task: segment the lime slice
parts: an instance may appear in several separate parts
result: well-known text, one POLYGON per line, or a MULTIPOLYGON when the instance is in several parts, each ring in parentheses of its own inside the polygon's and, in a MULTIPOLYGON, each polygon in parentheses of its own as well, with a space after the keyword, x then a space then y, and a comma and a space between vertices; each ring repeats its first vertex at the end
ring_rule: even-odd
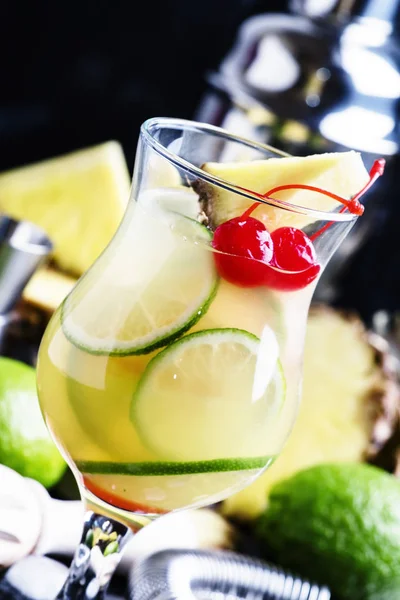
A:
POLYGON ((64 303, 62 311, 62 324, 65 335, 74 345, 92 354, 117 356, 149 353, 175 339, 195 324, 207 310, 215 294, 217 282, 217 277, 210 245, 211 234, 208 229, 196 221, 173 213, 157 214, 146 213, 138 204, 120 235, 91 271, 84 277, 64 303))
POLYGON ((151 360, 144 372, 133 397, 131 412, 131 419, 144 443, 161 457, 168 460, 199 461, 222 459, 235 459, 239 456, 254 457, 268 455, 268 429, 274 422, 284 401, 285 389, 284 379, 278 356, 279 348, 276 338, 270 328, 266 327, 261 340, 246 331, 238 329, 213 329, 200 331, 186 336, 170 345, 151 360))
POLYGON ((139 462, 135 463, 129 462, 93 461, 77 461, 76 465, 80 472, 86 474, 99 474, 106 475, 110 474, 138 476, 163 476, 237 471, 259 469, 264 468, 272 462, 271 456, 264 456, 261 457, 221 459, 201 461, 181 462, 139 462))
POLYGON ((76 465, 83 476, 86 488, 99 498, 115 506, 128 510, 142 510, 146 513, 175 510, 180 508, 197 507, 221 501, 229 495, 238 491, 255 479, 259 474, 273 462, 273 456, 224 459, 217 460, 184 462, 137 462, 77 461, 76 465))
MULTIPOLYGON (((146 513, 167 512, 183 508, 197 508, 219 502, 252 482, 270 462, 264 462, 252 469, 198 472, 170 472, 157 475, 155 470, 149 475, 135 473, 121 474, 117 473, 97 474, 83 473, 85 488, 102 500, 116 507, 127 510, 146 513)), ((193 463, 180 463, 184 466, 193 463)))

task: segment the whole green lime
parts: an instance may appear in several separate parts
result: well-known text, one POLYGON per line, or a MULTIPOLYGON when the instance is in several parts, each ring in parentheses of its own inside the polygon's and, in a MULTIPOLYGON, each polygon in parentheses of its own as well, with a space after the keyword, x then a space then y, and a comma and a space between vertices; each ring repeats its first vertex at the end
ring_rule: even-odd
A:
POLYGON ((66 465, 64 461, 49 435, 42 416, 37 398, 35 369, 25 364, 9 358, 0 357, 0 463, 12 468, 24 476, 36 479, 46 487, 50 487, 56 483, 65 471, 66 465))
POLYGON ((357 464, 331 464, 316 466, 300 472, 276 485, 271 492, 267 509, 256 522, 255 531, 267 558, 271 559, 305 577, 328 586, 336 600, 398 600, 400 596, 400 482, 393 476, 369 465, 357 464))

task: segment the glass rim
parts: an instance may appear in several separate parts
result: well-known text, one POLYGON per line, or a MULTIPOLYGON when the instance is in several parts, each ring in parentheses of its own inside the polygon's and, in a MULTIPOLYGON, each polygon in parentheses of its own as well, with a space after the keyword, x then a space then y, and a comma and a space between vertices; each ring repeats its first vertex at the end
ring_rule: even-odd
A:
POLYGON ((313 217, 313 220, 319 220, 339 222, 352 222, 359 216, 351 213, 337 213, 309 208, 273 198, 263 198, 256 193, 252 192, 223 179, 210 174, 188 161, 178 156, 157 140, 154 135, 153 129, 166 129, 189 130, 212 134, 263 152, 269 152, 281 157, 287 157, 291 155, 272 146, 253 141, 241 136, 231 133, 224 129, 213 125, 184 119, 164 117, 152 117, 143 122, 140 129, 141 135, 145 142, 158 154, 180 169, 186 171, 192 175, 226 191, 232 192, 257 203, 276 207, 289 212, 313 217))

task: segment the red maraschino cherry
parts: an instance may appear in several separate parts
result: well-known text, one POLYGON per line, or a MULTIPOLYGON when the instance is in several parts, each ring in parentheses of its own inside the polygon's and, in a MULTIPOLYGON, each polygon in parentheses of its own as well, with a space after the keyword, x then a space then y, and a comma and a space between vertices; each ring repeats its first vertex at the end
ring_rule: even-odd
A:
POLYGON ((297 272, 285 272, 271 268, 269 270, 268 278, 265 280, 264 285, 272 289, 283 291, 296 291, 304 288, 314 281, 321 271, 321 267, 317 262, 304 271, 296 273, 297 272))
POLYGON ((236 217, 221 224, 215 231, 212 246, 218 251, 214 255, 217 268, 220 275, 229 282, 245 287, 253 287, 263 285, 266 275, 266 268, 273 255, 273 247, 271 236, 262 222, 252 217, 236 217))
POLYGON ((316 263, 317 259, 315 249, 309 237, 301 230, 294 227, 282 227, 273 231, 271 235, 274 248, 274 256, 273 265, 286 271, 292 271, 297 272, 305 270, 316 263))
POLYGON ((302 230, 292 227, 282 227, 273 231, 271 235, 274 249, 274 253, 271 265, 268 269, 268 273, 264 283, 269 287, 285 291, 292 291, 304 288, 318 276, 321 268, 317 261, 315 249, 310 239, 302 230))
MULTIPOLYGON (((215 250, 215 262, 220 275, 228 281, 242 287, 267 286, 274 289, 292 291, 304 288, 316 279, 321 270, 312 241, 330 227, 332 222, 327 223, 310 238, 301 230, 293 227, 280 227, 270 234, 263 223, 250 215, 260 204, 254 203, 239 217, 235 217, 217 227, 212 244, 215 250)), ((364 208, 358 200, 371 186, 378 177, 383 174, 385 163, 384 159, 379 159, 373 164, 368 183, 351 199, 345 199, 333 193, 314 186, 303 184, 289 184, 276 187, 270 190, 262 198, 270 198, 272 194, 289 189, 301 189, 324 194, 343 204, 342 213, 345 209, 356 215, 362 215, 364 208)))
POLYGON ((221 277, 233 284, 243 287, 256 287, 264 285, 274 289, 291 291, 305 287, 315 279, 320 271, 320 267, 317 263, 315 249, 310 239, 302 230, 292 227, 282 227, 269 234, 264 224, 251 216, 244 215, 229 220, 217 227, 212 244, 218 252, 214 254, 217 269, 221 277))

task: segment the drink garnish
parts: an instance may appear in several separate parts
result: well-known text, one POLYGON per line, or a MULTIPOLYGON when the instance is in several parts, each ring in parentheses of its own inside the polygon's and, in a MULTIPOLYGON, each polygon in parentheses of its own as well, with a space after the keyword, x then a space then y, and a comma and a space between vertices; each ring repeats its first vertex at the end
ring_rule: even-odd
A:
MULTIPOLYGON (((349 202, 351 207, 345 204, 339 212, 341 213, 345 212, 346 208, 349 208, 349 211, 358 214, 354 210, 359 204, 363 209, 361 215, 363 212, 364 208, 359 202, 359 198, 366 193, 379 177, 383 175, 386 161, 382 158, 375 160, 369 174, 369 179, 367 183, 362 187, 360 191, 355 194, 349 202), (352 206, 353 210, 350 210, 352 206)), ((318 237, 331 226, 333 222, 329 222, 324 225, 321 229, 314 233, 311 239, 314 240, 318 237)))
MULTIPOLYGON (((243 287, 252 287, 264 285, 274 289, 290 291, 304 288, 316 278, 320 272, 321 268, 317 261, 316 253, 312 242, 334 222, 327 223, 309 238, 301 229, 293 227, 283 227, 276 229, 270 234, 266 226, 251 215, 261 204, 255 201, 241 216, 230 219, 216 228, 212 244, 214 249, 218 251, 215 255, 215 261, 219 274, 230 282, 243 287)), ((358 216, 363 214, 364 208, 359 199, 384 172, 385 159, 377 159, 370 170, 368 182, 349 200, 322 188, 304 184, 289 184, 277 186, 262 195, 256 194, 261 200, 269 199, 273 200, 272 195, 283 190, 296 189, 307 190, 325 195, 343 204, 342 212, 347 211, 358 216)))
POLYGON ((76 461, 76 465, 84 475, 120 475, 140 477, 157 476, 168 476, 191 475, 210 473, 216 473, 237 471, 258 469, 263 468, 272 461, 272 457, 268 455, 266 456, 240 457, 234 458, 221 458, 209 460, 173 462, 173 461, 124 462, 102 461, 76 461))
POLYGON ((77 347, 93 355, 120 356, 148 354, 172 341, 194 326, 207 311, 216 293, 218 278, 212 254, 207 248, 211 239, 211 232, 200 223, 172 212, 168 213, 168 219, 156 219, 142 210, 137 210, 130 224, 130 230, 136 246, 127 245, 124 260, 115 255, 110 257, 107 269, 98 276, 89 289, 84 284, 64 301, 61 313, 62 325, 65 336, 77 347), (186 243, 185 239, 194 240, 199 243, 186 243))
POLYGON ((246 287, 258 286, 265 276, 266 264, 271 262, 273 254, 273 244, 271 235, 263 223, 257 219, 250 217, 235 217, 216 228, 212 243, 213 247, 221 252, 215 254, 215 262, 219 273, 223 278, 232 283, 237 283, 237 275, 239 271, 241 284, 246 287))
MULTIPOLYGON (((155 355, 147 365, 133 394, 130 415, 142 444, 162 460, 173 464, 172 468, 189 469, 196 468, 222 470, 222 462, 242 456, 253 457, 267 454, 270 429, 279 418, 279 413, 285 401, 286 389, 285 378, 279 357, 279 346, 273 331, 265 325, 260 339, 248 331, 232 328, 206 329, 185 335, 155 355), (218 457, 224 457, 222 461, 213 462, 218 457), (192 422, 196 422, 196 428, 189 427, 192 422)), ((162 470, 169 466, 161 463, 162 470)), ((152 470, 156 465, 148 465, 152 470)), ((242 468, 246 468, 244 459, 242 468)))

